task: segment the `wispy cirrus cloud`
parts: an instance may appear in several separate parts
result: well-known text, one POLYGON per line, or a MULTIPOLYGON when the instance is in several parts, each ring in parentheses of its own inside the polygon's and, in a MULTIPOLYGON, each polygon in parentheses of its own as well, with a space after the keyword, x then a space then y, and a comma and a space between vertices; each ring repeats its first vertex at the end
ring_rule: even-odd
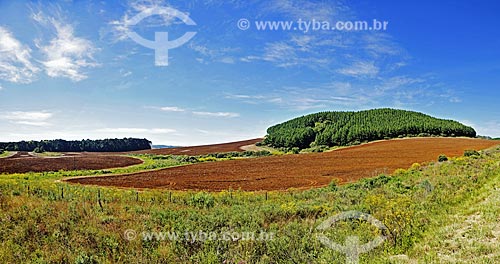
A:
POLYGON ((96 129, 97 132, 116 134, 165 134, 177 132, 176 131, 175 129, 165 128, 130 128, 120 127, 118 128, 106 128, 96 129))
POLYGON ((166 106, 162 107, 159 107, 159 110, 167 112, 184 112, 185 110, 185 109, 175 106, 166 106))
POLYGON ((235 100, 249 104, 265 104, 272 105, 296 111, 302 111, 306 110, 347 106, 359 106, 368 103, 370 100, 364 93, 353 87, 350 83, 334 82, 335 83, 319 84, 315 85, 311 84, 311 87, 286 87, 272 91, 268 94, 251 95, 245 94, 226 95, 225 99, 235 100))
POLYGON ((266 99, 266 97, 261 95, 256 95, 238 94, 229 94, 231 95, 226 95, 225 98, 232 99, 255 99, 259 100, 262 99, 266 99))
POLYGON ((387 79, 384 79, 377 87, 376 85, 376 90, 380 93, 391 91, 398 89, 403 89, 416 84, 425 84, 426 80, 422 78, 414 78, 406 76, 395 76, 387 79))
POLYGON ((385 56, 391 56, 398 57, 400 56, 403 60, 409 57, 406 51, 401 47, 395 43, 390 35, 382 32, 375 32, 377 33, 366 34, 362 37, 361 41, 363 44, 363 48, 367 53, 373 57, 378 58, 385 56))
POLYGON ((341 74, 356 77, 375 77, 379 72, 379 67, 375 66, 374 62, 364 61, 357 61, 344 68, 339 69, 338 72, 341 74))
POLYGON ((213 112, 197 111, 193 111, 192 114, 197 116, 216 117, 232 118, 239 117, 240 115, 239 113, 227 112, 213 112))
MULTIPOLYGON (((139 13, 144 12, 147 17, 156 9, 167 8, 171 7, 166 1, 158 0, 136 0, 127 2, 127 12, 120 18, 109 22, 109 27, 104 29, 104 35, 110 35, 113 42, 124 41, 129 39, 128 35, 132 30, 133 25, 132 21, 133 17, 139 13)), ((168 12, 161 12, 157 15, 147 18, 148 21, 147 25, 148 27, 169 26, 177 19, 174 15, 168 12)))
POLYGON ((98 50, 90 40, 76 36, 73 26, 62 18, 60 12, 55 12, 55 16, 49 16, 41 11, 32 14, 32 19, 42 26, 54 37, 45 43, 42 39, 37 39, 35 43, 45 57, 41 63, 48 76, 53 77, 59 77, 68 78, 74 81, 81 81, 88 77, 85 70, 99 66, 93 57, 97 50, 98 50))
POLYGON ((318 56, 312 50, 308 50, 304 43, 300 43, 301 47, 285 41, 269 42, 265 44, 263 55, 250 55, 239 59, 244 62, 264 61, 267 62, 272 63, 278 67, 285 68, 300 66, 306 66, 312 68, 325 68, 330 64, 332 60, 323 56, 318 56))
POLYGON ((280 13, 288 16, 294 19, 313 19, 325 21, 332 21, 335 17, 339 18, 340 15, 345 16, 345 13, 349 11, 348 6, 342 5, 340 1, 333 2, 333 1, 326 2, 320 1, 316 1, 300 0, 296 1, 284 0, 267 1, 263 7, 265 13, 269 12, 272 13, 280 13))
POLYGON ((251 104, 272 103, 277 104, 282 102, 282 98, 280 96, 274 95, 258 95, 238 94, 230 94, 225 96, 226 99, 231 99, 240 101, 246 103, 251 104))
POLYGON ((205 44, 201 44, 194 41, 190 41, 188 45, 189 48, 196 52, 199 56, 197 59, 198 62, 205 64, 212 62, 218 62, 228 64, 232 64, 236 63, 236 59, 230 54, 239 50, 238 48, 221 47, 214 48, 210 48, 205 44))
MULTIPOLYGON (((240 57, 240 61, 247 62, 262 61, 270 63, 277 67, 288 68, 306 67, 318 71, 331 74, 336 74, 353 78, 375 78, 384 73, 391 72, 407 64, 408 57, 405 50, 392 39, 390 35, 382 31, 368 31, 316 30, 305 33, 300 30, 278 30, 255 33, 257 37, 274 33, 269 41, 257 45, 252 54, 240 57)), ((271 1, 262 4, 262 11, 258 15, 256 19, 260 21, 278 21, 275 17, 279 17, 279 21, 293 22, 296 29, 298 19, 309 22, 314 20, 319 23, 325 22, 332 26, 339 22, 351 22, 360 20, 348 4, 341 1, 319 1, 301 0, 297 1, 283 0, 271 1)), ((372 22, 368 19, 367 24, 372 22)))
POLYGON ((166 112, 184 112, 187 110, 183 108, 182 107, 174 106, 160 106, 162 107, 156 106, 144 106, 145 109, 152 109, 161 111, 166 112))
POLYGON ((35 80, 36 74, 40 69, 32 63, 32 51, 30 47, 21 43, 20 41, 16 39, 10 31, 0 25, 0 79, 3 80, 15 83, 30 83, 35 80))
POLYGON ((218 118, 230 118, 239 117, 240 115, 241 114, 232 112, 212 111, 214 112, 206 111, 195 111, 188 109, 183 108, 176 106, 166 106, 160 107, 151 106, 147 107, 144 108, 148 108, 153 109, 165 112, 184 113, 188 113, 197 116, 211 117, 218 118))
POLYGON ((51 124, 47 121, 53 117, 53 113, 45 111, 14 111, 10 112, 0 113, 0 119, 6 120, 14 124, 34 126, 48 126, 51 124))

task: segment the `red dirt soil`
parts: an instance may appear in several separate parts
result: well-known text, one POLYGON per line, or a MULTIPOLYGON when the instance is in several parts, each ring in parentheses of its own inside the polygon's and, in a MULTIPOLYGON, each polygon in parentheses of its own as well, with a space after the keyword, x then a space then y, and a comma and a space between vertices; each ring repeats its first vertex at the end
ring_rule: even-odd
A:
POLYGON ((245 151, 241 147, 254 144, 263 140, 260 138, 254 139, 234 142, 228 143, 209 145, 198 146, 188 147, 168 148, 160 149, 156 149, 134 152, 135 153, 143 153, 161 155, 186 155, 193 156, 213 153, 234 152, 232 151, 238 152, 245 151))
POLYGON ((27 152, 19 152, 12 157, 0 159, 0 174, 5 173, 16 173, 39 172, 49 171, 70 170, 92 170, 112 168, 123 167, 134 165, 143 163, 139 159, 128 157, 113 155, 98 153, 78 153, 80 154, 71 153, 65 154, 61 157, 40 157, 32 156, 27 152))
POLYGON ((463 155, 464 150, 471 149, 479 150, 488 148, 499 144, 499 142, 479 139, 455 138, 414 138, 376 142, 325 153, 319 153, 276 156, 195 164, 149 172, 144 172, 126 175, 112 176, 86 177, 68 179, 68 182, 93 185, 139 188, 161 188, 177 190, 185 190, 189 189, 215 191, 226 190, 230 188, 250 191, 267 190, 286 190, 290 188, 309 188, 327 186, 333 179, 337 179, 342 183, 354 182, 362 178, 375 176, 381 173, 390 173, 399 168, 408 168, 414 163, 419 163, 436 160, 441 153, 450 157, 463 155))

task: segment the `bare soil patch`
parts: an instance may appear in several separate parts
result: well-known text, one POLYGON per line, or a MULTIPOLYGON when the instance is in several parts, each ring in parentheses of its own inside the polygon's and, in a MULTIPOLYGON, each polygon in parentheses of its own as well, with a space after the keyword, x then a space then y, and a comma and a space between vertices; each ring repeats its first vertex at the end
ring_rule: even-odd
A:
POLYGON ((242 147, 254 144, 263 140, 260 138, 254 139, 221 144, 207 145, 187 147, 170 148, 160 149, 156 149, 134 152, 137 153, 143 153, 161 155, 187 155, 192 156, 208 154, 214 153, 233 152, 233 151, 238 152, 244 151, 242 147))
POLYGON ((134 158, 108 154, 102 153, 82 153, 79 155, 69 154, 58 157, 39 157, 31 155, 27 152, 19 152, 15 155, 8 158, 0 159, 0 174, 5 173, 15 173, 38 172, 68 170, 87 170, 102 169, 131 166, 142 163, 141 160, 134 158))
POLYGON ((177 190, 200 190, 217 191, 231 189, 240 189, 249 191, 268 190, 286 190, 290 188, 296 188, 300 189, 326 186, 334 179, 338 179, 342 183, 354 182, 362 178, 375 176, 381 173, 390 173, 399 168, 408 168, 414 163, 419 163, 436 160, 441 153, 450 157, 463 155, 464 150, 471 149, 479 150, 498 145, 499 141, 463 138, 411 138, 376 142, 353 147, 340 149, 333 152, 277 156, 195 164, 191 165, 126 175, 112 176, 86 177, 69 179, 69 182, 94 185, 139 188, 163 188, 177 190))

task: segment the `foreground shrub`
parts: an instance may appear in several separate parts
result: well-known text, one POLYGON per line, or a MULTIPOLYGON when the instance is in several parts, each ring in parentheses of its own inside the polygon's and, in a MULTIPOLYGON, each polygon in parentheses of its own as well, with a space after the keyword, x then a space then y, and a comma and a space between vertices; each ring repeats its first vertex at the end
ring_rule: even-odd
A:
POLYGON ((198 158, 193 156, 180 156, 179 159, 180 162, 184 162, 193 163, 199 162, 198 158))
POLYGON ((474 150, 465 150, 464 155, 466 157, 473 157, 477 156, 476 157, 480 156, 480 153, 478 151, 474 150))
POLYGON ((211 158, 220 159, 227 159, 243 157, 255 157, 270 156, 271 154, 272 153, 266 150, 262 150, 260 151, 254 151, 234 152, 214 153, 198 156, 196 157, 203 159, 213 159, 211 158))
POLYGON ((201 208, 210 208, 214 206, 215 202, 213 195, 210 194, 205 192, 199 192, 192 196, 190 200, 188 202, 189 205, 201 208))
POLYGON ((448 157, 445 155, 443 154, 439 156, 438 159, 439 162, 443 162, 448 161, 448 157))
POLYGON ((333 192, 337 191, 338 190, 337 181, 338 180, 332 180, 329 184, 327 188, 329 190, 333 192))

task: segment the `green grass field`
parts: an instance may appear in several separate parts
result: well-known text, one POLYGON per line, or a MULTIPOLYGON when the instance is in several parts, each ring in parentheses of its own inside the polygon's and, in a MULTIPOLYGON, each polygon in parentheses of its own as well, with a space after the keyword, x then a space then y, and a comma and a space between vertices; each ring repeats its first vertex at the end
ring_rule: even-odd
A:
POLYGON ((42 157, 59 157, 63 156, 63 154, 59 152, 47 152, 37 153, 33 152, 31 153, 35 156, 42 157))
POLYGON ((383 175, 342 186, 331 185, 324 188, 304 191, 292 190, 285 192, 245 192, 234 190, 215 193, 148 190, 141 191, 73 185, 58 181, 65 177, 122 173, 188 164, 180 157, 146 155, 138 156, 146 162, 132 167, 108 170, 18 174, 0 176, 0 263, 346 263, 346 256, 323 245, 318 239, 317 226, 325 220, 342 212, 354 210, 370 214, 384 224, 388 230, 382 233, 362 219, 338 222, 324 234, 337 244, 344 244, 349 237, 357 236, 362 244, 382 234, 388 237, 382 245, 360 256, 360 263, 499 263, 500 257, 497 240, 500 233, 500 210, 496 206, 500 200, 500 148, 481 152, 480 156, 453 158, 443 163, 415 164, 409 170, 397 170, 392 177, 383 175), (236 236, 229 239, 202 239, 202 234, 240 234, 244 232, 271 235, 266 239, 246 239, 236 236), (190 235, 188 239, 147 239, 147 232, 160 232, 190 235))
POLYGON ((4 152, 0 153, 0 158, 3 158, 8 157, 12 155, 12 152, 6 151, 2 151, 4 152))

